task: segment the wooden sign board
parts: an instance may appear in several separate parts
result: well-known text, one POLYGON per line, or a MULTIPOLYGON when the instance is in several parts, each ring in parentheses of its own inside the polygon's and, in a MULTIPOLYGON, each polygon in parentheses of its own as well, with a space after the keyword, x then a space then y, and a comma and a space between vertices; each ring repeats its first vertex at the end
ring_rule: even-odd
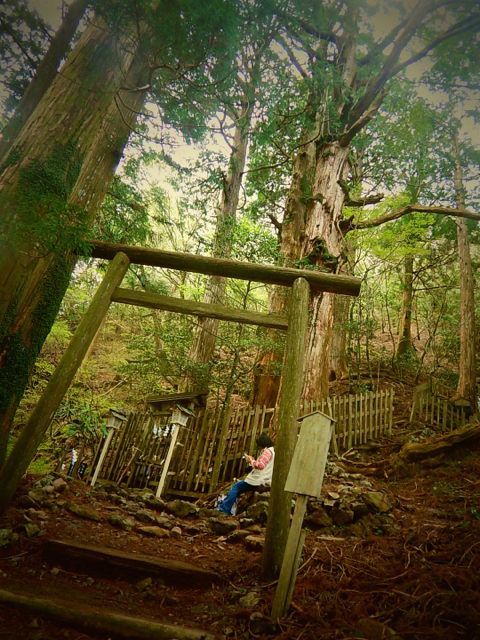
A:
POLYGON ((285 491, 319 498, 320 496, 333 427, 333 419, 319 411, 315 411, 300 418, 301 426, 292 461, 285 486, 285 491))

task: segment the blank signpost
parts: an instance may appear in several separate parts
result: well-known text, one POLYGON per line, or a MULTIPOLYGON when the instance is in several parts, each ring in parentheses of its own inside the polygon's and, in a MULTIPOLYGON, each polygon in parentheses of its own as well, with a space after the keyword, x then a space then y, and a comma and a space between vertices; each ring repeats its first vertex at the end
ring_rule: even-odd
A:
POLYGON ((297 494, 294 512, 285 549, 281 571, 272 607, 272 618, 277 619, 283 616, 287 611, 291 601, 305 536, 302 526, 307 504, 308 496, 320 498, 320 496, 333 427, 333 419, 318 410, 299 419, 301 423, 300 432, 285 486, 285 491, 297 494))

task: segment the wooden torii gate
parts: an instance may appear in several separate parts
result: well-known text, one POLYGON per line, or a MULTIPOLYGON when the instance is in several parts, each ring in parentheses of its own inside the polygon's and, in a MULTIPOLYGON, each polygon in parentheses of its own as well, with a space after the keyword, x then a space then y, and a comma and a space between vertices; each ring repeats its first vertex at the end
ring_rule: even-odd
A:
POLYGON ((0 472, 0 513, 6 508, 36 452, 59 406, 101 325, 112 302, 122 303, 273 328, 287 331, 281 388, 278 404, 278 426, 275 462, 264 553, 264 571, 266 575, 277 575, 280 569, 289 528, 291 505, 290 495, 283 490, 295 446, 298 429, 297 419, 299 413, 304 371, 304 355, 310 293, 327 292, 356 296, 360 290, 360 279, 349 276, 251 263, 95 241, 92 245, 92 257, 112 260, 110 265, 68 347, 0 472), (130 263, 153 266, 292 287, 288 317, 235 309, 220 305, 203 303, 119 288, 130 263))

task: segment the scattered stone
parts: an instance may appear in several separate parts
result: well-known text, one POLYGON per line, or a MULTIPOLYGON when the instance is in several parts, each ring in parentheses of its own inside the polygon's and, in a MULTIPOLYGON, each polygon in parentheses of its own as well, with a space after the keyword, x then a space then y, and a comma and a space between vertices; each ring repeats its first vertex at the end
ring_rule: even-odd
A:
POLYGON ((38 507, 38 503, 29 495, 25 494, 21 496, 20 496, 18 500, 17 499, 17 504, 19 507, 26 508, 33 508, 38 507))
POLYGON ((141 533, 151 536, 161 538, 165 538, 170 537, 170 531, 157 526, 143 526, 136 529, 141 533))
POLYGON ((339 500, 340 498, 340 494, 334 491, 328 491, 327 493, 328 497, 332 499, 333 500, 339 500))
POLYGON ((200 507, 198 512, 198 516, 204 518, 216 517, 218 514, 218 510, 212 508, 200 507))
POLYGON ((101 516, 96 510, 91 507, 84 505, 73 503, 68 503, 68 510, 80 517, 90 520, 98 522, 102 520, 101 516))
POLYGON ((38 480, 33 485, 35 489, 40 488, 42 488, 53 483, 54 479, 54 477, 53 476, 49 474, 42 477, 38 480))
POLYGON ((157 523, 157 519, 156 515, 149 510, 143 509, 141 509, 135 512, 135 516, 139 521, 147 523, 157 523))
POLYGON ((229 542, 236 542, 244 540, 247 536, 251 535, 251 531, 244 529, 239 529, 234 531, 228 535, 227 540, 229 542))
POLYGON ((350 505, 353 510, 354 514, 354 520, 358 520, 362 518, 368 514, 369 512, 368 506, 363 502, 355 502, 350 505))
POLYGON ((316 528, 327 527, 332 526, 332 520, 323 508, 318 508, 313 512, 306 517, 305 520, 306 524, 310 525, 316 528))
POLYGON ((225 535, 230 533, 237 528, 237 522, 234 518, 224 517, 218 517, 216 518, 210 518, 210 527, 213 533, 220 535, 225 535))
POLYGON ((268 491, 255 491, 251 500, 251 504, 255 504, 258 502, 268 502, 269 500, 270 492, 268 491))
POLYGON ((245 538, 244 542, 246 547, 251 549, 254 550, 259 550, 263 549, 265 538, 264 540, 264 536, 256 535, 250 535, 245 538))
POLYGON ((259 612, 253 612, 250 617, 249 624, 249 630, 252 636, 272 635, 276 635, 278 632, 278 628, 274 621, 270 618, 259 612))
POLYGON ((63 493, 67 487, 68 485, 66 481, 62 478, 58 478, 53 481, 52 485, 55 491, 59 493, 63 493))
POLYGON ((171 529, 173 525, 172 518, 165 514, 160 514, 155 516, 155 521, 158 525, 168 529, 171 529))
POLYGON ((328 499, 330 498, 325 498, 323 501, 323 506, 327 508, 332 508, 336 505, 337 501, 338 500, 328 499))
POLYGON ((201 532, 207 532, 208 528, 204 525, 203 524, 197 525, 189 524, 184 526, 184 528, 187 533, 195 535, 201 532))
POLYGON ((132 530, 136 524, 134 519, 127 516, 123 516, 122 514, 115 513, 108 516, 108 522, 112 525, 120 528, 126 531, 132 530))
POLYGON ((41 521, 45 521, 48 519, 48 515, 45 511, 41 510, 37 510, 33 508, 29 508, 27 512, 29 517, 29 518, 34 520, 37 519, 41 521))
POLYGON ((253 519, 257 522, 266 523, 268 514, 268 502, 262 501, 249 506, 246 512, 247 517, 253 519))
POLYGON ((53 567, 50 571, 51 574, 55 576, 57 576, 60 572, 61 571, 60 568, 57 567, 53 567))
POLYGON ((182 536, 182 531, 180 527, 176 526, 175 526, 170 529, 170 532, 172 536, 172 537, 179 538, 182 536))
POLYGON ((43 504, 45 500, 45 495, 43 491, 43 489, 39 488, 32 490, 28 492, 28 497, 32 500, 33 504, 30 506, 36 506, 40 504, 43 504))
POLYGON ((386 513, 392 509, 392 505, 391 504, 384 493, 377 491, 371 491, 371 492, 364 493, 362 497, 365 503, 370 509, 374 513, 386 513))
POLYGON ((338 526, 343 526, 352 523, 354 520, 354 513, 352 509, 340 506, 338 507, 334 507, 331 512, 331 517, 334 524, 338 526))
POLYGON ((249 525, 249 530, 251 533, 255 533, 262 534, 264 530, 264 528, 259 524, 254 524, 250 526, 249 525))
POLYGON ((175 500, 169 502, 165 505, 166 509, 177 517, 182 518, 189 516, 194 516, 198 514, 198 507, 186 501, 179 500, 175 500))
POLYGON ((151 496, 147 497, 144 501, 144 503, 145 507, 151 509, 155 511, 160 511, 160 512, 165 510, 166 505, 165 501, 160 498, 156 498, 153 494, 151 496))
POLYGON ((135 583, 135 588, 140 591, 145 591, 149 590, 152 586, 153 585, 153 581, 151 577, 147 577, 135 583))
POLYGON ((31 538, 36 536, 40 533, 41 529, 40 528, 37 524, 33 523, 25 523, 24 527, 27 537, 31 538))
POLYGON ((239 599, 239 604, 243 607, 250 609, 255 608, 258 604, 260 600, 259 594, 253 591, 243 596, 239 599))
POLYGON ((255 521, 251 518, 241 518, 240 517, 239 522, 242 528, 249 528, 255 525, 255 521))
POLYGON ((18 538, 18 534, 15 534, 12 529, 0 529, 0 548, 5 547, 16 541, 18 538))

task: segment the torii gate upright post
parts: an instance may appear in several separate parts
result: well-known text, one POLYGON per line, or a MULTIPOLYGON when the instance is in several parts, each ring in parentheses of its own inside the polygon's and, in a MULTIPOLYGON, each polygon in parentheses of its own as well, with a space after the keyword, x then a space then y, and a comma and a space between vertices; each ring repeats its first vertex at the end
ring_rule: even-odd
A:
POLYGON ((277 577, 281 567, 290 525, 291 505, 291 494, 284 491, 286 481, 294 451, 298 433, 298 421, 304 377, 304 359, 308 320, 310 286, 306 279, 299 277, 293 284, 290 302, 281 384, 278 405, 278 427, 275 445, 275 458, 263 557, 263 569, 265 577, 270 578, 277 577))
POLYGON ((110 307, 112 295, 122 281, 130 263, 128 257, 120 251, 113 259, 107 271, 73 337, 42 395, 16 441, 13 449, 0 471, 0 514, 6 508, 29 465, 49 426, 53 417, 70 385, 110 307))

